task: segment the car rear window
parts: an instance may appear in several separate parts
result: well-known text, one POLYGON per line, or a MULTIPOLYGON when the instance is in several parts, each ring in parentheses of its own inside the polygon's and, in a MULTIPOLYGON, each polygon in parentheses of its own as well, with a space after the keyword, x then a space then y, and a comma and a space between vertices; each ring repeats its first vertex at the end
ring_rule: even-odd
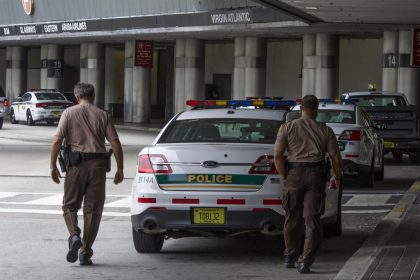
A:
POLYGON ((49 92, 41 92, 39 93, 35 93, 37 100, 66 100, 66 99, 61 93, 49 92))
POLYGON ((349 98, 353 104, 360 106, 407 106, 407 105, 403 97, 399 96, 394 96, 386 95, 380 96, 368 95, 366 96, 357 96, 351 97, 349 98))
POLYGON ((276 138, 277 132, 282 122, 274 120, 248 119, 232 119, 194 119, 174 121, 165 131, 157 143, 183 143, 187 142, 226 143, 252 143, 273 144, 276 138))
POLYGON ((319 110, 318 112, 317 121, 325 123, 341 123, 352 124, 356 123, 355 118, 355 112, 353 111, 332 110, 331 110, 319 110))

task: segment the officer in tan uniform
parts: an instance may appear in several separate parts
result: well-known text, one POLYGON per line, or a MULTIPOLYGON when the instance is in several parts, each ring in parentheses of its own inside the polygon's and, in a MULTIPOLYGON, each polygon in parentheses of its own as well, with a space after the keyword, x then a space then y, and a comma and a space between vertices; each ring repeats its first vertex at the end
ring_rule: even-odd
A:
POLYGON ((285 244, 285 260, 287 269, 295 267, 295 262, 299 262, 298 269, 299 273, 310 273, 310 267, 314 261, 316 253, 320 246, 322 237, 322 228, 320 224, 320 216, 324 213, 325 203, 325 182, 326 178, 324 161, 326 153, 330 155, 335 176, 331 178, 329 189, 337 189, 340 185, 342 170, 342 161, 335 134, 331 128, 315 120, 317 116, 319 103, 318 99, 312 95, 307 95, 302 99, 301 110, 301 118, 292 121, 281 126, 278 132, 274 153, 275 164, 280 176, 281 180, 285 180, 285 187, 283 195, 283 207, 285 211, 284 236, 285 244), (300 252, 302 245, 302 235, 303 217, 305 226, 305 238, 302 255, 300 252), (282 155, 287 151, 287 162, 282 155))
POLYGON ((78 105, 66 109, 61 116, 56 133, 53 137, 50 163, 52 180, 58 184, 61 176, 56 166, 56 162, 63 139, 71 149, 70 164, 67 169, 64 187, 63 208, 63 216, 70 235, 69 240, 69 250, 67 254, 67 262, 76 262, 79 256, 80 265, 88 265, 92 264, 91 258, 93 254, 92 247, 98 231, 105 199, 105 186, 107 163, 107 155, 105 145, 105 138, 111 143, 117 164, 117 169, 114 179, 115 184, 122 182, 124 177, 123 170, 123 155, 120 140, 111 119, 106 111, 100 109, 93 104, 95 96, 93 86, 85 83, 78 83, 73 90, 78 101, 78 105), (84 220, 83 241, 80 237, 81 231, 78 226, 77 213, 81 206, 84 198, 83 211, 84 220))

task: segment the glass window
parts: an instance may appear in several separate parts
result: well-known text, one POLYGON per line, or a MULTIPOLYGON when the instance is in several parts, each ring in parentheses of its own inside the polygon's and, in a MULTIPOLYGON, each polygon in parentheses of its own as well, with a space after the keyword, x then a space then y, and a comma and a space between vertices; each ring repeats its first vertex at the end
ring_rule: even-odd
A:
POLYGON ((331 110, 319 110, 318 112, 317 121, 325 123, 343 123, 352 124, 356 123, 355 116, 355 112, 353 111, 332 110, 331 110))
POLYGON ((349 100, 351 100, 353 104, 361 106, 407 106, 406 102, 402 96, 378 95, 369 95, 367 96, 354 96, 349 98, 349 100))
POLYGON ((66 99, 61 93, 53 92, 38 92, 40 93, 35 93, 37 100, 66 100, 66 99))
POLYGON ((29 93, 25 93, 22 97, 22 101, 26 102, 31 100, 32 99, 32 95, 29 93))
POLYGON ((189 120, 182 120, 173 122, 166 130, 157 143, 172 143, 195 142, 235 143, 251 143, 274 144, 278 130, 282 122, 273 120, 243 119, 193 119, 189 120))

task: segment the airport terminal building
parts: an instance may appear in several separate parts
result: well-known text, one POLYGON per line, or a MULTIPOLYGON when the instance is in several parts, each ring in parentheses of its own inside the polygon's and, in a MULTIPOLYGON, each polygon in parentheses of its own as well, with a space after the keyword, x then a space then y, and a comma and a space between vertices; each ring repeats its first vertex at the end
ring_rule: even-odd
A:
POLYGON ((135 123, 146 123, 153 119, 165 120, 186 108, 185 101, 189 99, 242 99, 246 97, 278 96, 295 99, 305 94, 314 94, 320 97, 338 97, 343 92, 364 90, 373 82, 379 90, 404 92, 413 104, 420 105, 419 90, 420 74, 417 67, 420 62, 420 34, 416 28, 420 26, 420 4, 415 1, 376 1, 353 0, 334 1, 222 0, 0 0, 0 84, 10 101, 29 89, 39 88, 71 91, 78 81, 90 82, 96 86, 97 105, 111 112, 114 117, 135 123))

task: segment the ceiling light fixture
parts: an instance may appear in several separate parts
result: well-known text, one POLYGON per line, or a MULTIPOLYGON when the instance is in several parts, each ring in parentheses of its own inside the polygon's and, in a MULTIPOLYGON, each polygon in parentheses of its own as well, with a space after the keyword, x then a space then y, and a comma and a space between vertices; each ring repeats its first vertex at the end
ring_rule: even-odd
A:
POLYGON ((310 10, 318 10, 318 7, 311 6, 307 6, 306 8, 305 6, 305 9, 310 10))

